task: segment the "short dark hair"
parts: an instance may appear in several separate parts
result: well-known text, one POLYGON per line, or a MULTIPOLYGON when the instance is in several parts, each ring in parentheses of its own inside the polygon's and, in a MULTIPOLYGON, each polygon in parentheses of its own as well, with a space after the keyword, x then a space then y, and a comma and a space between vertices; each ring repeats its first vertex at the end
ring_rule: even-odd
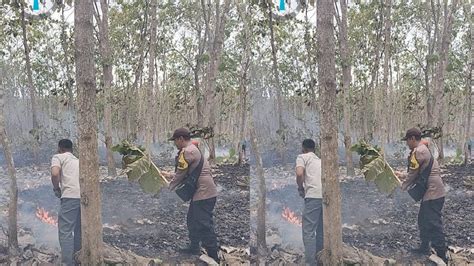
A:
POLYGON ((315 142, 311 139, 305 139, 304 141, 303 139, 302 145, 304 149, 312 151, 315 151, 315 146, 316 146, 315 142))
POLYGON ((61 139, 58 144, 58 147, 64 150, 67 150, 72 151, 73 148, 73 144, 71 140, 67 139, 61 139))

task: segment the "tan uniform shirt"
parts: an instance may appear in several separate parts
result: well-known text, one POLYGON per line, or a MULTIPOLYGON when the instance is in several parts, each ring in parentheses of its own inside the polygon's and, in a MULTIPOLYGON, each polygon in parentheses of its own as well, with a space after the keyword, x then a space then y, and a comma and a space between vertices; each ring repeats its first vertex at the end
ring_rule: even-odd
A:
POLYGON ((304 180, 305 198, 322 198, 321 170, 321 161, 319 157, 312 152, 308 152, 310 153, 299 154, 296 160, 296 167, 304 167, 304 180))
MULTIPOLYGON (((170 188, 173 189, 182 182, 182 180, 186 177, 187 173, 193 171, 197 167, 199 163, 201 158, 201 154, 198 148, 191 143, 185 147, 179 152, 177 169, 173 179, 170 183, 170 188)), ((197 189, 193 197, 193 201, 203 200, 215 197, 217 196, 217 188, 212 177, 211 172, 210 166, 207 160, 204 158, 203 168, 198 180, 197 185, 197 189)))
MULTIPOLYGON (((432 156, 428 148, 425 144, 421 144, 415 148, 411 154, 410 158, 409 169, 407 175, 407 179, 404 183, 408 188, 414 182, 418 176, 419 172, 424 170, 428 166, 431 156, 432 156)), ((423 198, 423 201, 432 200, 444 197, 446 194, 443 182, 441 178, 441 173, 439 165, 436 159, 434 159, 432 169, 428 181, 428 187, 426 192, 423 198)))
POLYGON ((61 198, 80 198, 79 172, 79 159, 75 157, 72 153, 68 152, 65 153, 57 154, 52 157, 51 167, 59 167, 61 171, 60 185, 62 196, 61 194, 61 198))

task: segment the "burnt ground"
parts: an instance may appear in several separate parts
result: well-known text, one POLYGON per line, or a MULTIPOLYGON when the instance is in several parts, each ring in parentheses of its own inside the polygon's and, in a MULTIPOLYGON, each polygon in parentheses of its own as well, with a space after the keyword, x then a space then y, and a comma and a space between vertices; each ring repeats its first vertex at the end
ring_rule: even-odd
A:
MULTIPOLYGON (((369 184, 361 177, 343 179, 341 183, 343 232, 343 242, 367 250, 378 256, 393 258, 402 263, 415 262, 428 262, 426 257, 413 255, 409 252, 410 248, 417 246, 419 242, 417 223, 417 215, 420 203, 415 203, 408 194, 397 189, 393 197, 389 198, 384 194, 378 192, 373 184, 369 184)), ((448 245, 472 249, 474 245, 474 191, 463 184, 466 177, 474 175, 474 165, 472 164, 466 168, 459 166, 448 166, 442 169, 443 173, 443 179, 447 185, 448 192, 443 212, 444 224, 448 245)), ((296 185, 287 185, 280 189, 275 189, 267 192, 267 208, 274 209, 279 207, 280 213, 283 206, 290 207, 300 218, 304 201, 297 194, 296 185)), ((284 227, 295 227, 297 226, 287 223, 284 227)))
MULTIPOLYGON (((103 233, 105 242, 117 247, 132 251, 141 256, 159 258, 167 262, 197 262, 197 256, 193 257, 183 256, 177 252, 178 248, 184 246, 188 241, 186 225, 186 216, 188 204, 182 202, 175 193, 165 189, 157 196, 146 194, 134 183, 129 183, 123 176, 116 179, 101 179, 102 201, 102 213, 104 228, 103 233)), ((220 165, 213 169, 213 176, 218 187, 219 193, 215 209, 215 225, 220 245, 247 248, 249 244, 250 235, 249 188, 241 185, 249 174, 249 166, 220 165)), ((49 182, 42 182, 42 184, 30 189, 20 189, 20 206, 21 212, 33 212, 39 205, 57 216, 58 200, 54 197, 49 182)))

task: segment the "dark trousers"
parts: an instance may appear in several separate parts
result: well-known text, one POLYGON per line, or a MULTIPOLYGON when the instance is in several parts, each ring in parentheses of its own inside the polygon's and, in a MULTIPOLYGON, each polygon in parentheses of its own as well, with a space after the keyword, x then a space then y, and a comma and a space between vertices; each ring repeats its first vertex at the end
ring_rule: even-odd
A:
POLYGON ((80 199, 66 198, 62 198, 61 201, 59 214, 58 221, 58 225, 59 239, 61 250, 62 263, 68 265, 75 265, 73 257, 75 253, 81 249, 81 218, 80 199))
POLYGON ((189 234, 189 238, 192 245, 199 245, 199 242, 201 242, 203 247, 207 250, 217 250, 217 239, 214 228, 213 213, 216 201, 216 197, 197 201, 191 201, 188 211, 187 216, 187 225, 189 234))
POLYGON ((317 265, 316 254, 320 252, 323 248, 323 220, 322 199, 318 198, 306 198, 304 201, 304 205, 302 225, 303 241, 305 249, 305 259, 306 265, 317 265))
POLYGON ((423 245, 428 246, 431 241, 431 246, 435 249, 438 254, 444 254, 446 251, 446 245, 445 236, 443 228, 442 217, 442 210, 444 203, 445 199, 444 197, 439 199, 424 201, 422 202, 420 208, 418 216, 418 223, 420 234, 420 239, 423 245))

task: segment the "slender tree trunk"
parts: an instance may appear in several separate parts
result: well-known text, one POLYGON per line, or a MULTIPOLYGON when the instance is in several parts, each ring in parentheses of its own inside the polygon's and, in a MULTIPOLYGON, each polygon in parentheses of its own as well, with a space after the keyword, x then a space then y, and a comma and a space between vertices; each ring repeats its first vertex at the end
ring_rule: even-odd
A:
POLYGON ((240 116, 239 121, 239 133, 238 138, 239 142, 238 149, 239 152, 238 163, 242 165, 245 161, 244 155, 240 141, 245 140, 245 136, 247 117, 248 112, 247 97, 248 73, 250 64, 251 56, 251 46, 250 39, 251 39, 249 26, 248 19, 251 19, 251 12, 250 7, 247 11, 245 5, 240 4, 242 5, 238 5, 239 10, 239 14, 244 24, 244 39, 249 41, 244 43, 244 51, 243 58, 241 64, 241 71, 239 89, 240 116))
POLYGON ((263 261, 266 256, 267 252, 266 237, 266 191, 265 178, 263 168, 263 164, 256 134, 252 119, 251 118, 250 132, 250 136, 251 146, 256 162, 256 169, 258 181, 258 187, 257 220, 257 254, 259 261, 263 261))
POLYGON ((342 238, 341 215, 341 196, 338 178, 337 151, 337 131, 336 88, 335 50, 334 27, 333 23, 334 15, 334 8, 332 0, 317 0, 317 13, 318 69, 319 90, 321 99, 320 109, 321 119, 321 148, 322 170, 323 203, 324 237, 324 246, 323 259, 324 265, 342 265, 342 238))
MULTIPOLYGON (((473 15, 471 7, 468 3, 463 6, 464 10, 464 13, 469 25, 469 31, 470 39, 469 37, 470 45, 470 64, 466 79, 465 104, 465 128, 464 137, 464 165, 467 166, 470 160, 471 154, 468 148, 468 145, 470 141, 470 134, 472 114, 472 96, 473 92, 472 88, 472 84, 474 65, 474 50, 473 46, 474 40, 474 36, 473 15)), ((474 149, 474 148, 471 142, 471 149, 474 149)))
POLYGON ((74 109, 74 103, 73 84, 73 80, 71 70, 71 64, 69 60, 69 56, 70 52, 68 48, 68 43, 66 29, 67 24, 64 12, 64 4, 61 8, 61 44, 64 54, 64 65, 66 69, 65 80, 66 87, 68 95, 68 109, 71 111, 75 110, 74 109))
POLYGON ((96 97, 96 89, 94 55, 93 5, 92 1, 88 1, 76 0, 74 4, 75 52, 76 75, 78 98, 78 118, 80 173, 81 201, 82 239, 81 263, 85 265, 101 265, 103 261, 102 246, 103 242, 102 237, 101 202, 99 180, 97 124, 96 97))
POLYGON ((30 50, 28 41, 27 36, 27 28, 25 18, 25 7, 22 0, 20 1, 21 15, 21 23, 23 42, 24 51, 25 57, 25 64, 27 75, 27 85, 30 95, 32 115, 32 128, 31 132, 34 140, 33 145, 33 152, 36 164, 39 164, 39 136, 40 138, 39 125, 37 115, 36 91, 34 86, 31 67, 30 54, 29 55, 30 50))
MULTIPOLYGON (((220 63, 225 35, 225 28, 226 18, 229 11, 230 4, 230 0, 224 0, 221 12, 221 6, 220 1, 215 1, 215 21, 214 30, 212 34, 212 38, 208 39, 208 52, 210 56, 208 68, 207 69, 206 82, 203 107, 205 108, 205 116, 206 126, 213 127, 215 132, 216 130, 215 103, 216 86, 218 69, 220 63)), ((212 163, 215 159, 215 142, 213 137, 209 141, 209 161, 212 163)))
POLYGON ((342 84, 343 97, 344 131, 345 156, 347 171, 347 175, 351 176, 355 175, 352 157, 352 153, 350 149, 352 145, 351 142, 351 129, 350 125, 351 115, 350 106, 351 108, 350 95, 350 89, 352 77, 351 72, 351 58, 349 49, 348 44, 347 21, 347 4, 346 0, 340 0, 341 10, 341 19, 337 21, 340 23, 340 31, 339 40, 341 56, 343 77, 342 84))
POLYGON ((278 67, 277 56, 276 43, 274 35, 274 29, 272 11, 272 2, 267 0, 268 13, 269 21, 270 35, 270 39, 272 54, 272 66, 273 78, 275 87, 275 91, 277 99, 278 125, 278 134, 280 138, 278 144, 278 148, 281 160, 284 165, 285 161, 285 127, 283 119, 283 108, 282 91, 279 74, 278 73, 278 67))
POLYGON ((111 102, 110 97, 111 97, 113 77, 112 70, 112 66, 113 62, 110 49, 108 29, 108 5, 107 0, 100 0, 100 4, 102 13, 102 18, 99 25, 100 31, 100 44, 102 67, 103 71, 104 89, 105 102, 104 105, 104 130, 107 160, 108 170, 108 176, 117 176, 115 163, 112 150, 113 143, 112 138, 112 119, 111 102))
POLYGON ((135 69, 134 75, 134 79, 132 87, 128 97, 129 101, 127 105, 129 116, 131 116, 132 121, 129 122, 131 126, 128 132, 128 139, 132 140, 136 140, 137 138, 139 123, 139 111, 130 108, 139 97, 139 87, 141 87, 141 83, 144 65, 144 61, 146 57, 146 47, 147 41, 146 41, 148 18, 149 14, 148 9, 148 2, 146 0, 144 17, 144 21, 141 32, 139 51, 138 51, 140 56, 135 69))
POLYGON ((9 253, 12 255, 18 255, 18 242, 17 219, 17 212, 18 192, 16 176, 16 172, 15 168, 11 149, 10 142, 7 135, 5 124, 4 106, 5 100, 5 89, 0 87, 0 141, 3 148, 4 156, 7 166, 10 179, 10 189, 8 213, 8 243, 9 253))
MULTIPOLYGON (((453 17, 453 13, 455 13, 457 9, 458 0, 453 0, 451 6, 450 10, 446 0, 444 7, 444 13, 445 15, 443 25, 443 31, 441 39, 440 45, 437 52, 439 56, 439 59, 436 71, 435 86, 435 90, 433 104, 435 110, 434 112, 437 116, 437 126, 443 130, 444 124, 445 107, 444 100, 444 85, 447 63, 448 65, 448 57, 449 49, 451 42, 451 37, 453 17)), ((443 136, 437 140, 439 156, 438 160, 442 162, 444 158, 443 143, 443 136)))
MULTIPOLYGON (((385 0, 384 5, 385 12, 384 21, 385 24, 384 29, 384 53, 383 86, 383 96, 384 110, 390 110, 390 104, 391 98, 387 96, 389 96, 390 89, 389 82, 390 69, 391 51, 391 10, 392 0, 385 0)), ((391 118, 391 113, 382 112, 382 117, 383 121, 382 125, 383 129, 383 136, 381 137, 382 143, 390 143, 389 134, 389 126, 391 118)))
MULTIPOLYGON (((155 49, 156 45, 157 17, 157 0, 151 0, 150 3, 150 38, 149 57, 148 78, 147 83, 148 83, 146 95, 147 99, 147 110, 153 110, 154 92, 154 86, 155 64, 155 49)), ((151 157, 151 146, 153 130, 153 117, 151 113, 147 112, 146 111, 145 115, 147 119, 146 126, 145 141, 149 156, 151 157)))
MULTIPOLYGON (((367 140, 373 139, 375 131, 378 122, 377 117, 378 108, 377 107, 378 102, 376 98, 377 97, 378 79, 379 68, 381 56, 382 44, 381 38, 382 40, 383 16, 383 11, 381 8, 379 23, 378 22, 379 27, 377 30, 375 44, 375 49, 374 53, 375 59, 371 72, 371 77, 366 98, 366 106, 367 110, 372 109, 368 106, 370 105, 368 97, 369 92, 373 100, 372 107, 373 112, 372 119, 372 124, 369 128, 368 124, 366 134, 368 135, 364 138, 367 140)), ((367 125, 369 122, 369 118, 365 118, 367 121, 367 125)))

